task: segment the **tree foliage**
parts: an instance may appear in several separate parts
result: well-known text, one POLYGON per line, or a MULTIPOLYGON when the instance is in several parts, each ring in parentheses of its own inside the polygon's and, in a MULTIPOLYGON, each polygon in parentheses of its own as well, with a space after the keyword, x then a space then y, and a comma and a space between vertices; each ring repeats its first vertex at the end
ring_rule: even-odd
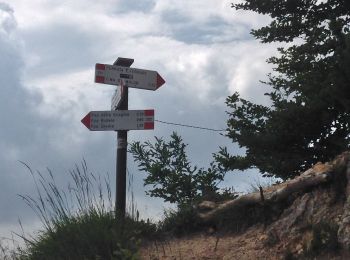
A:
POLYGON ((235 9, 248 10, 269 16, 273 19, 269 25, 251 31, 252 35, 263 43, 279 42, 286 43, 284 48, 278 48, 279 54, 275 57, 271 57, 268 61, 274 68, 266 83, 272 88, 269 93, 265 93, 271 101, 271 106, 258 105, 242 98, 236 93, 227 98, 226 102, 229 108, 228 137, 246 149, 246 154, 242 156, 236 156, 229 154, 226 148, 222 148, 216 156, 217 161, 227 168, 232 170, 237 169, 242 170, 255 167, 259 169, 263 174, 269 176, 273 175, 284 179, 294 176, 318 161, 326 161, 350 147, 349 137, 350 127, 350 0, 246 0, 237 4, 231 4, 235 9))
POLYGON ((224 179, 224 171, 213 162, 207 169, 192 166, 187 156, 185 149, 188 144, 184 144, 182 138, 174 132, 171 136, 171 140, 167 142, 162 138, 155 137, 155 144, 148 141, 144 143, 136 142, 132 143, 129 150, 138 164, 139 169, 148 173, 144 181, 144 186, 148 185, 152 187, 148 192, 149 196, 162 198, 167 202, 176 203, 180 205, 192 203, 197 198, 210 195, 218 191, 217 184, 224 179))

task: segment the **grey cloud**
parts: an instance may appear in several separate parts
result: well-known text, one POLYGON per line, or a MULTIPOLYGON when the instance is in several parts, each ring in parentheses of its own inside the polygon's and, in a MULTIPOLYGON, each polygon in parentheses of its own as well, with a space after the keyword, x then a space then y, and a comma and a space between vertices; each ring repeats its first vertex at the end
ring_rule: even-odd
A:
MULTIPOLYGON (((0 34, 0 87, 2 91, 0 95, 0 151, 0 193, 0 208, 5 210, 0 210, 0 222, 15 222, 17 216, 27 217, 28 224, 33 220, 32 212, 16 197, 17 193, 33 193, 35 189, 30 176, 16 160, 21 160, 30 164, 33 168, 44 172, 46 166, 52 170, 59 184, 64 186, 69 178, 67 171, 84 157, 92 172, 103 174, 110 173, 112 190, 114 189, 115 155, 115 133, 81 131, 82 124, 71 114, 88 113, 82 109, 89 107, 87 99, 64 106, 61 112, 67 116, 63 118, 58 114, 43 118, 38 114, 34 107, 42 104, 42 96, 27 90, 20 79, 26 57, 22 55, 23 51, 18 43, 9 36, 0 34), (77 135, 81 138, 80 142, 75 140, 77 135)), ((176 75, 172 72, 165 78, 167 82, 162 88, 155 92, 136 90, 130 90, 130 109, 156 108, 156 119, 174 122, 216 128, 226 128, 226 104, 214 101, 221 100, 227 96, 227 71, 219 60, 227 53, 217 52, 222 56, 214 57, 203 69, 207 81, 215 87, 208 91, 209 98, 204 101, 199 99, 198 94, 185 91, 179 79, 182 75, 176 75), (139 97, 145 107, 133 107, 133 97, 139 97)), ((94 35, 94 30, 82 30, 78 24, 72 25, 59 21, 47 27, 27 29, 21 33, 25 43, 25 51, 40 57, 40 63, 27 70, 28 77, 35 78, 79 70, 87 66, 93 66, 98 56, 101 61, 107 58, 101 54, 108 47, 114 46, 111 41, 116 37, 104 36, 100 39, 94 35)), ((162 13, 162 20, 169 28, 169 36, 190 45, 194 43, 207 44, 214 48, 221 48, 214 43, 231 41, 242 36, 240 29, 245 25, 230 25, 218 16, 196 25, 191 18, 179 13, 170 11, 162 13)), ((152 136, 163 136, 167 139, 173 131, 177 131, 189 145, 189 154, 192 161, 199 166, 207 166, 212 159, 212 153, 218 151, 218 146, 229 144, 235 152, 239 148, 231 144, 230 140, 217 133, 156 123, 156 129, 152 131, 133 131, 129 133, 130 140, 153 140, 152 136)), ((134 11, 151 12, 155 1, 125 1, 116 6, 115 12, 134 11)), ((135 173, 135 195, 145 201, 142 186, 143 174, 139 174, 130 154, 128 163, 129 171, 135 173)), ((126 50, 124 42, 120 44, 120 50, 126 50)), ((11 19, 7 22, 15 26, 15 20, 11 19)), ((130 36, 130 41, 140 41, 130 36)), ((12 33, 16 27, 8 27, 12 33)), ((13 17, 10 9, 8 17, 13 17)))
POLYGON ((212 17, 203 22, 195 21, 190 17, 185 15, 177 10, 168 10, 161 13, 162 20, 172 29, 168 32, 174 39, 190 44, 208 44, 224 42, 231 42, 240 39, 240 40, 251 37, 242 33, 244 31, 249 29, 247 25, 243 24, 236 24, 234 25, 230 24, 222 18, 217 16, 212 17))
POLYGON ((2 13, 6 16, 1 19, 0 20, 0 28, 1 28, 7 33, 11 32, 17 25, 16 20, 15 20, 13 15, 14 11, 13 10, 8 4, 1 2, 0 3, 0 10, 4 12, 2 13))
POLYGON ((22 35, 26 43, 26 49, 29 53, 33 53, 39 57, 40 57, 39 63, 33 70, 29 70, 28 73, 30 77, 47 76, 51 74, 59 74, 63 72, 81 69, 82 67, 93 66, 96 61, 92 58, 96 55, 96 51, 105 49, 104 44, 108 44, 108 41, 101 42, 97 36, 92 33, 90 34, 73 25, 70 25, 62 23, 57 23, 45 28, 27 31, 22 35))
MULTIPOLYGON (((19 216, 28 224, 33 223, 34 214, 31 209, 20 200, 17 194, 26 194, 35 195, 35 187, 31 176, 26 169, 19 161, 27 163, 35 170, 45 172, 47 167, 51 168, 59 185, 64 187, 69 177, 68 171, 85 156, 92 170, 101 174, 111 171, 114 167, 114 163, 109 164, 105 162, 113 162, 113 153, 114 155, 112 136, 108 134, 100 137, 91 138, 88 131, 82 133, 84 141, 77 147, 74 134, 76 125, 80 126, 80 122, 69 116, 73 109, 78 109, 78 104, 71 104, 62 110, 67 116, 63 117, 59 114, 48 117, 41 117, 35 108, 41 105, 42 99, 41 94, 28 89, 22 82, 22 71, 24 70, 25 58, 20 40, 11 36, 17 33, 15 27, 7 33, 0 33, 0 127, 0 217, 1 227, 7 224, 16 225, 19 216), (65 142, 60 148, 56 145, 61 142, 65 142)), ((4 14, 7 19, 15 19, 10 15, 4 14)))
POLYGON ((155 0, 141 0, 143 1, 137 0, 120 0, 122 1, 118 1, 118 5, 116 7, 116 13, 134 12, 137 11, 146 13, 151 11, 154 8, 155 4, 155 0))
POLYGON ((14 12, 12 8, 6 3, 2 2, 0 2, 0 9, 5 12, 13 14, 12 13, 14 12))
MULTIPOLYGON (((28 92, 22 87, 20 82, 21 72, 24 64, 20 53, 21 51, 18 43, 10 39, 9 33, 14 33, 11 31, 7 34, 0 34, 0 55, 2 58, 0 61, 0 86, 1 90, 0 101, 0 117, 1 121, 0 136, 0 146, 2 151, 0 159, 0 173, 1 179, 0 200, 1 208, 7 208, 1 211, 1 221, 8 221, 13 219, 13 210, 16 204, 16 197, 14 192, 21 190, 25 192, 26 188, 22 182, 15 182, 18 172, 16 167, 14 167, 17 162, 12 158, 19 154, 28 152, 27 148, 31 145, 36 135, 35 130, 31 126, 35 117, 28 108, 28 99, 32 99, 32 94, 28 92), (11 153, 15 154, 12 157, 11 153)), ((12 12, 10 8, 2 8, 0 9, 7 14, 12 12)), ((10 20, 14 18, 10 15, 7 15, 8 23, 15 23, 10 20)), ((41 99, 37 97, 34 99, 41 99)))

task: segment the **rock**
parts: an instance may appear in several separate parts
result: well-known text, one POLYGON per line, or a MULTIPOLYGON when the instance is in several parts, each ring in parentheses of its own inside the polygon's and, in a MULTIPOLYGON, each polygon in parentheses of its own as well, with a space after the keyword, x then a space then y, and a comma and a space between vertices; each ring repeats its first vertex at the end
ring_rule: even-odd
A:
POLYGON ((261 235, 258 239, 258 240, 263 242, 267 240, 268 238, 268 236, 264 234, 265 235, 261 235))
POLYGON ((296 247, 295 251, 297 252, 303 249, 303 245, 302 244, 298 244, 296 247))
POLYGON ((215 202, 209 201, 204 201, 199 204, 198 205, 198 209, 201 210, 210 210, 215 209, 217 205, 216 204, 215 202))
POLYGON ((338 239, 339 243, 344 247, 342 248, 350 249, 350 158, 348 158, 347 163, 346 173, 347 181, 347 189, 346 187, 347 194, 347 198, 345 203, 344 204, 342 219, 339 225, 338 234, 338 239))

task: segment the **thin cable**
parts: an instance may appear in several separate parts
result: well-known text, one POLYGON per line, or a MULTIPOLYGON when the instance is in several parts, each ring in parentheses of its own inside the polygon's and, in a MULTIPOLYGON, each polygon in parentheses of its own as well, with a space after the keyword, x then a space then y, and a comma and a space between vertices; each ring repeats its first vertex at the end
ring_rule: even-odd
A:
POLYGON ((172 125, 180 126, 185 127, 200 129, 210 131, 219 132, 223 132, 227 130, 225 129, 215 129, 203 127, 190 125, 183 124, 177 123, 169 122, 158 120, 154 120, 154 121, 165 124, 172 125))

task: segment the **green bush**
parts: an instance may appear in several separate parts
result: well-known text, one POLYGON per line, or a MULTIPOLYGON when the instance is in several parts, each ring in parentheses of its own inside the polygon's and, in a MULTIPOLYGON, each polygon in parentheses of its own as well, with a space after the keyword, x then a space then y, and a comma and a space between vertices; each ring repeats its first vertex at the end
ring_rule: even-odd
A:
POLYGON ((226 172, 213 161, 207 169, 194 167, 188 158, 186 150, 187 145, 177 133, 173 132, 168 142, 161 138, 155 137, 155 143, 147 142, 143 143, 135 142, 131 144, 129 151, 133 156, 138 165, 139 170, 146 172, 147 176, 144 180, 144 186, 151 186, 151 189, 146 192, 149 196, 162 198, 166 202, 181 204, 191 204, 199 198, 210 196, 218 191, 218 185, 224 178, 226 172))
POLYGON ((56 223, 54 229, 41 231, 37 237, 26 241, 27 245, 26 249, 22 250, 20 259, 31 259, 35 260, 46 259, 112 259, 118 255, 123 255, 123 259, 134 259, 126 256, 137 256, 137 237, 133 227, 133 223, 129 220, 125 220, 127 227, 121 227, 121 221, 116 220, 113 214, 108 214, 100 215, 95 212, 90 212, 90 214, 74 217, 64 220, 60 223, 56 223))
POLYGON ((114 213, 109 184, 111 182, 106 178, 103 185, 101 178, 89 173, 85 161, 69 173, 73 180, 66 190, 59 189, 51 172, 45 177, 40 172, 36 174, 25 164, 32 175, 37 189, 37 199, 27 195, 21 197, 37 214, 43 224, 43 229, 34 236, 18 235, 25 241, 25 246, 17 250, 16 258, 22 260, 61 259, 138 259, 138 246, 142 238, 152 236, 156 230, 157 225, 130 217, 123 218, 114 213))
POLYGON ((171 209, 164 212, 164 219, 158 223, 158 232, 162 234, 166 233, 170 235, 179 236, 188 234, 196 232, 201 230, 202 224, 200 219, 197 214, 197 212, 192 205, 188 204, 182 204, 177 207, 176 211, 171 209))

